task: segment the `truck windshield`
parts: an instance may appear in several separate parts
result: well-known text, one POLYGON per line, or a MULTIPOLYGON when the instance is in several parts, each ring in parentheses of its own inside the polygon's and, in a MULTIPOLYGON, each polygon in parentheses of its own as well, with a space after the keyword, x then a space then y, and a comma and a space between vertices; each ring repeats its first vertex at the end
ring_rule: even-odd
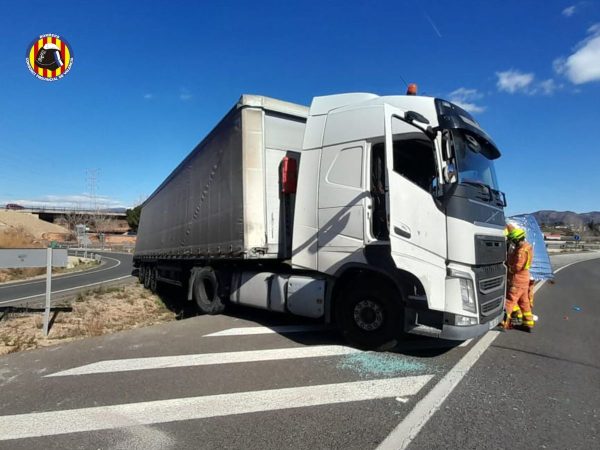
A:
POLYGON ((499 191, 493 160, 488 158, 485 154, 486 152, 479 140, 473 135, 460 130, 452 130, 452 134, 458 171, 458 177, 459 183, 467 183, 482 184, 499 191))

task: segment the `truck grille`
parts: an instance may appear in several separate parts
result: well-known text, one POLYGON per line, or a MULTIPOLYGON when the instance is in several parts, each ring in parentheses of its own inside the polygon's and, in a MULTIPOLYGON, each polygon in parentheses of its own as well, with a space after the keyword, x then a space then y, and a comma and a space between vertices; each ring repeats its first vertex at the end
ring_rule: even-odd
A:
POLYGON ((504 275, 491 278, 479 281, 479 289, 482 294, 486 294, 498 289, 504 286, 504 275))
POLYGON ((497 298, 485 303, 481 304, 481 313, 483 316, 487 316, 499 310, 503 303, 504 297, 505 296, 501 296, 497 298))
POLYGON ((480 317, 480 323, 486 323, 502 312, 501 311, 504 303, 506 267, 503 263, 493 265, 473 267, 473 271, 475 274, 475 279, 480 317))

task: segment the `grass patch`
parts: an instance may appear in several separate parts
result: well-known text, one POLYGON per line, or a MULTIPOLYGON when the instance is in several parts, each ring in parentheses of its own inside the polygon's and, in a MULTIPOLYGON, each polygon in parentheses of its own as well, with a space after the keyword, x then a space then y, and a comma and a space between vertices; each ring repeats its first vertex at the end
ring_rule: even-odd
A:
POLYGON ((0 355, 51 345, 62 342, 107 334, 129 329, 175 320, 176 314, 170 311, 159 298, 136 283, 125 286, 100 287, 78 294, 72 299, 70 312, 60 312, 56 317, 48 337, 43 336, 43 312, 6 314, 0 324, 0 355))

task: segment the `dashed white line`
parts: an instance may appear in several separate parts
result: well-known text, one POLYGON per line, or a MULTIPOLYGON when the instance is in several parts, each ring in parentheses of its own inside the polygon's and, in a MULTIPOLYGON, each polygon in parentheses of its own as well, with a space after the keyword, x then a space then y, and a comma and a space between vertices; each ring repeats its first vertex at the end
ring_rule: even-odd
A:
POLYGON ((433 375, 416 376, 377 380, 277 389, 144 402, 66 410, 4 416, 0 416, 0 440, 7 440, 121 428, 136 426, 241 414, 362 401, 386 398, 404 397, 414 395, 429 382, 433 375))
POLYGON ((228 364, 309 358, 325 357, 347 355, 361 351, 350 347, 331 345, 326 346, 312 346, 288 348, 248 351, 181 355, 113 360, 102 361, 47 375, 49 377, 96 374, 169 368, 228 364))

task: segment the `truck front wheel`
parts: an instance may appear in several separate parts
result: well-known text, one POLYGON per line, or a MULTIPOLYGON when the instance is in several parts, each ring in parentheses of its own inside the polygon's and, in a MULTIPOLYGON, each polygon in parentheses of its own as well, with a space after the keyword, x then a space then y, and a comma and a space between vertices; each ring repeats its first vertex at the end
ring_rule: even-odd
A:
POLYGON ((218 281, 214 270, 208 267, 204 267, 196 273, 193 286, 193 296, 200 311, 205 314, 210 314, 212 315, 221 313, 224 309, 224 305, 218 294, 218 281))
POLYGON ((395 294, 394 290, 383 285, 375 286, 353 284, 342 291, 336 302, 336 319, 341 332, 350 343, 358 348, 373 349, 380 348, 386 344, 391 344, 399 336, 402 329, 402 318, 400 301, 395 294))

